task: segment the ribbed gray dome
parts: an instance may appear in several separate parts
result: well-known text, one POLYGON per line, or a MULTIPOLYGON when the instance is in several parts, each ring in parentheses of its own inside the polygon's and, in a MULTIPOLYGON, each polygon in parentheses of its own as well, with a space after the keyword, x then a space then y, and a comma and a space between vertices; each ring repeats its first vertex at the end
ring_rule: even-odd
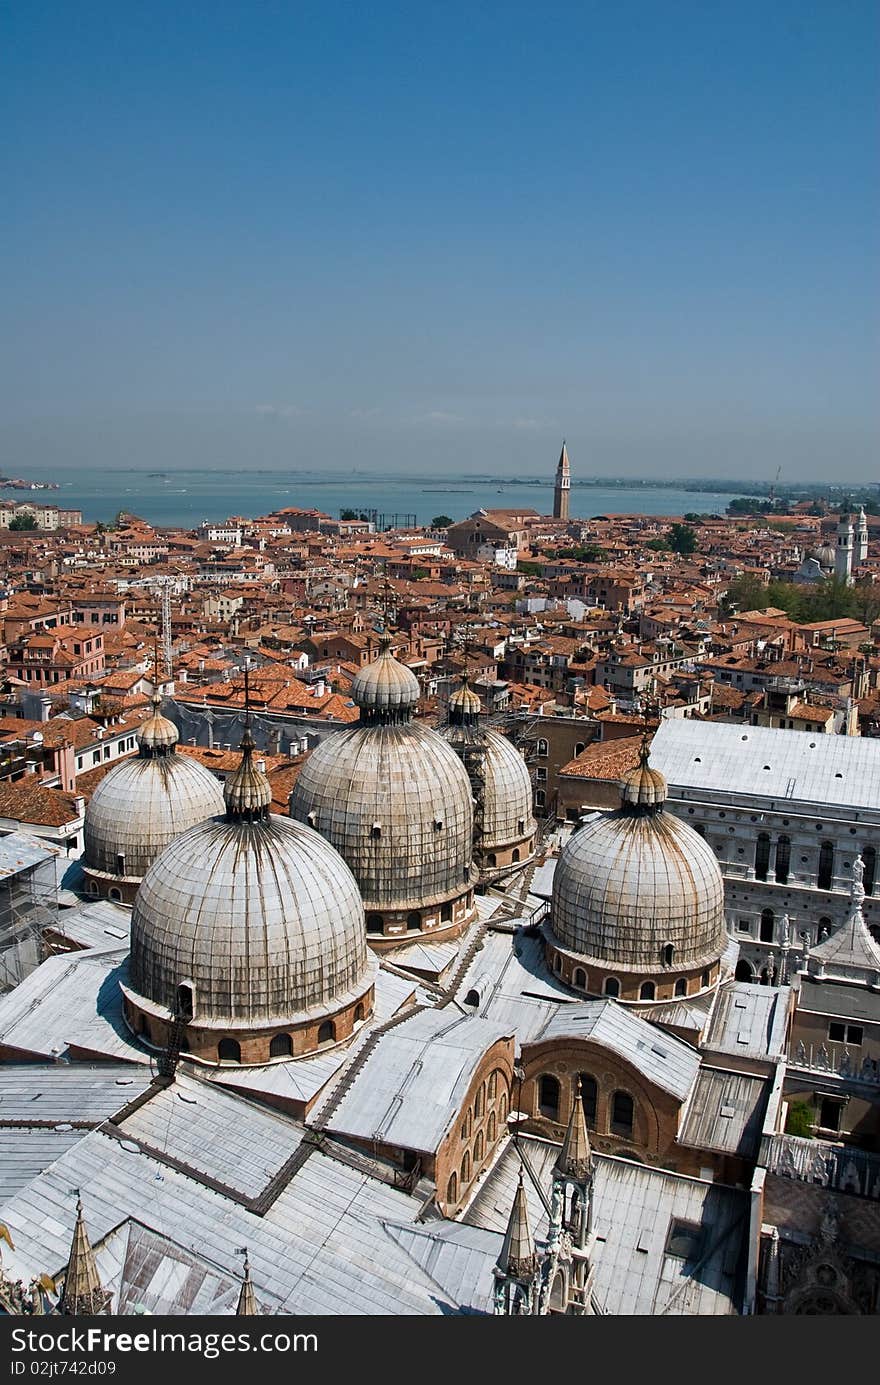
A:
POLYGON ((532 786, 527 766, 512 742, 499 733, 465 723, 451 723, 440 732, 465 763, 473 765, 481 780, 482 817, 479 827, 477 843, 481 851, 491 851, 532 834, 536 829, 533 813, 532 786))
POLYGON ((380 714, 412 710, 418 703, 420 692, 418 681, 412 671, 395 658, 387 643, 383 641, 382 652, 377 660, 361 669, 352 682, 351 693, 353 701, 362 709, 380 714))
POLYGON ((678 968, 702 965, 718 959, 726 947, 723 878, 714 853, 701 836, 678 818, 661 810, 640 811, 627 806, 616 812, 595 817, 574 832, 562 852, 554 877, 551 914, 553 934, 561 946, 611 968, 651 971, 660 967, 663 948, 670 944, 674 947, 672 966, 678 968))
POLYGON ((173 722, 161 715, 161 698, 158 693, 154 693, 152 701, 152 713, 142 724, 136 737, 140 749, 155 751, 167 751, 179 742, 179 732, 173 722))
POLYGON ((321 832, 345 858, 357 879, 367 909, 413 909, 442 900, 467 887, 472 856, 473 807, 469 778, 457 755, 441 736, 424 726, 407 723, 359 725, 330 735, 311 753, 299 773, 291 798, 291 816, 321 832))
POLYGON ((171 843, 146 874, 137 895, 132 913, 130 989, 156 1004, 172 1011, 179 984, 193 986, 195 1023, 245 1027, 299 1020, 308 1013, 339 1008, 346 998, 362 994, 371 987, 376 969, 367 951, 363 908, 354 878, 340 856, 315 831, 274 814, 255 821, 216 818, 195 827, 171 843))
POLYGON ((179 752, 155 755, 146 754, 125 759, 111 769, 99 783, 85 811, 84 866, 109 874, 140 878, 171 840, 196 824, 224 810, 223 787, 210 771, 195 759, 179 752), (123 872, 119 870, 118 856, 125 857, 123 872))
POLYGON ((826 544, 820 546, 812 551, 809 556, 818 561, 821 567, 826 568, 834 568, 836 557, 835 549, 831 546, 826 544))

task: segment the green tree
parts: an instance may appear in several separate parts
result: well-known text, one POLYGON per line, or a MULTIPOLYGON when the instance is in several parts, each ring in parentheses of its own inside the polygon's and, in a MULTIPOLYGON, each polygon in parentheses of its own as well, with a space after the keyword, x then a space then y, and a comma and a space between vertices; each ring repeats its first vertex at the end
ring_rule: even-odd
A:
POLYGON ((697 536, 693 528, 685 524, 675 523, 671 527, 669 534, 669 544, 672 550, 680 555, 687 556, 693 554, 697 547, 697 536))
POLYGON ((684 521, 690 524, 698 524, 702 523, 703 517, 702 515, 696 512, 689 512, 684 515, 684 521))
POLYGON ((670 546, 667 540, 663 538, 656 538, 646 542, 645 547, 653 551, 662 552, 666 552, 670 550, 670 546))
POLYGON ((447 528, 454 522, 448 515, 438 515, 433 518, 431 522, 431 526, 436 529, 447 528))
POLYGON ((791 1135, 810 1138, 814 1136, 814 1113, 812 1105, 806 1100, 793 1101, 789 1104, 786 1121, 785 1133, 791 1135))
POLYGON ((345 508, 340 511, 340 520, 344 521, 351 520, 356 520, 358 516, 357 512, 353 509, 349 508, 345 508))
POLYGON ((14 516, 8 527, 12 531, 32 531, 37 529, 37 522, 35 516, 30 513, 26 512, 14 516))
POLYGON ((413 572, 413 576, 414 580, 423 580, 429 576, 428 571, 422 568, 416 568, 413 572))
POLYGON ((526 575, 531 576, 539 577, 543 575, 544 568, 542 564, 519 559, 517 563, 517 571, 526 575))

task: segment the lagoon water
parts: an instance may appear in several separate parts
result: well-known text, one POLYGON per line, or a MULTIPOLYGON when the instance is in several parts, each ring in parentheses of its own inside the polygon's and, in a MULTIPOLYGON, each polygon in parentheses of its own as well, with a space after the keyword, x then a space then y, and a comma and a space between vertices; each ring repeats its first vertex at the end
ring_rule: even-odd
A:
MULTIPOLYGON (((336 518, 343 508, 375 510, 389 522, 394 515, 415 514, 417 524, 427 524, 435 515, 444 514, 457 521, 480 508, 531 508, 551 514, 553 499, 552 475, 546 484, 506 484, 490 478, 427 478, 375 475, 357 472, 344 475, 299 472, 182 470, 167 473, 85 468, 45 477, 59 482, 60 490, 32 495, 81 511, 86 522, 111 520, 122 508, 156 525, 193 527, 205 520, 218 521, 237 515, 252 517, 288 506, 316 508, 336 518)), ((572 517, 585 518, 609 512, 678 515, 688 511, 722 513, 731 496, 637 484, 626 487, 572 487, 570 509, 572 517)), ((1 491, 0 497, 25 499, 32 493, 1 491)))

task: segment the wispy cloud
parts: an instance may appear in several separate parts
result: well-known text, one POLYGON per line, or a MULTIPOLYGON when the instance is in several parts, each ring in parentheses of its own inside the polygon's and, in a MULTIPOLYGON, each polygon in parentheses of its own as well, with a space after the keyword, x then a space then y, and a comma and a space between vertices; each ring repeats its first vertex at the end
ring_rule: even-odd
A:
POLYGON ((255 405, 255 413, 265 417, 288 418, 299 417, 308 412, 295 404, 276 404, 264 403, 255 405))
POLYGON ((440 424, 455 424, 465 422, 464 418, 460 415, 453 412, 441 410, 432 410, 419 416, 419 421, 440 424))
POLYGON ((383 411, 380 407, 376 406, 369 408, 354 408, 350 410, 350 417, 359 420, 367 420, 372 419, 381 415, 383 411))

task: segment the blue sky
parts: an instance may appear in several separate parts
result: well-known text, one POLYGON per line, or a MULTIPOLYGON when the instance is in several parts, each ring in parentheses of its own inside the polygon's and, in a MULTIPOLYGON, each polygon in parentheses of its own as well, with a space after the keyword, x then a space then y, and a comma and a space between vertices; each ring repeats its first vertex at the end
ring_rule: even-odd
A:
POLYGON ((713 476, 878 479, 878 7, 874 1, 618 0, 582 4, 192 3, 11 2, 0 20, 6 212, 2 222, 5 336, 0 373, 0 468, 49 474, 78 465, 375 467, 386 471, 535 473, 553 465, 565 435, 576 472, 602 475, 713 476))

